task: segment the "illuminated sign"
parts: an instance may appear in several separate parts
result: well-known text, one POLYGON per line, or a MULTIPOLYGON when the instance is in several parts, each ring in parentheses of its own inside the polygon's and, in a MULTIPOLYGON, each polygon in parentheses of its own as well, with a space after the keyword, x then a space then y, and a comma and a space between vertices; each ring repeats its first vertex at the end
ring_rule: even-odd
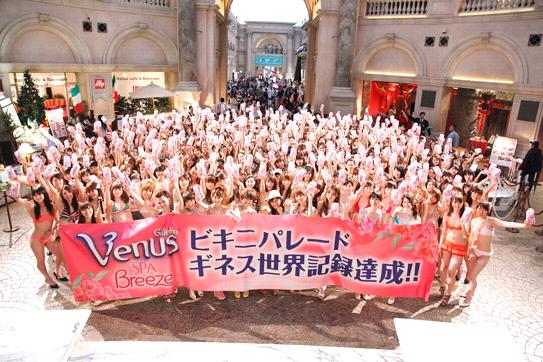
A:
POLYGON ((281 67, 283 64, 283 56, 281 55, 257 55, 255 61, 255 65, 258 66, 270 66, 281 67))

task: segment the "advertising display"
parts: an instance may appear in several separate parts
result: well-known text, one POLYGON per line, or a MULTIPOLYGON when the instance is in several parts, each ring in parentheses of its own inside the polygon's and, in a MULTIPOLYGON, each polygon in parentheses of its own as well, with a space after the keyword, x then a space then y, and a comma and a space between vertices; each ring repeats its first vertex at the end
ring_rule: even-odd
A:
POLYGON ((340 286, 355 293, 394 297, 415 297, 428 299, 438 256, 437 233, 433 223, 408 226, 361 224, 341 219, 298 216, 273 216, 243 213, 239 221, 223 214, 214 216, 169 214, 142 220, 108 224, 64 224, 60 226, 61 242, 76 301, 108 300, 172 294, 178 287, 183 286, 193 290, 216 291, 239 291, 259 289, 280 289, 287 290, 310 289, 330 285, 340 286))
POLYGON ((165 76, 163 72, 116 72, 114 73, 116 81, 115 87, 120 96, 128 97, 130 93, 131 93, 142 87, 153 83, 161 87, 166 88, 165 80, 165 76))
POLYGON ((490 157, 490 163, 494 163, 499 166, 510 167, 511 165, 511 161, 514 157, 517 145, 518 140, 513 138, 498 136, 495 139, 490 157))

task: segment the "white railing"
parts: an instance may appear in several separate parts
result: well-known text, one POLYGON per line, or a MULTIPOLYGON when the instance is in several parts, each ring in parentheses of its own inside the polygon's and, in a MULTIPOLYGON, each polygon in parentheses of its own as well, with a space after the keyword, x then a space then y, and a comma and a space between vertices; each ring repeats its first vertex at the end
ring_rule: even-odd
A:
POLYGON ((535 3, 535 0, 462 0, 461 5, 460 3, 459 13, 469 13, 492 12, 496 12, 511 11, 527 9, 534 7, 535 3))
POLYGON ((422 16, 426 15, 428 1, 420 0, 368 0, 366 8, 366 17, 396 17, 422 16))
POLYGON ((140 8, 159 9, 163 9, 167 10, 171 9, 171 0, 102 0, 111 3, 116 3, 140 8))

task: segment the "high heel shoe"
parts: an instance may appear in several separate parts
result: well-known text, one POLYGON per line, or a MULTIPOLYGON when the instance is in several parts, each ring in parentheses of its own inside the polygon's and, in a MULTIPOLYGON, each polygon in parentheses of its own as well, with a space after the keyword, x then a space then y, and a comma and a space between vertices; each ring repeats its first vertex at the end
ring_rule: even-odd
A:
POLYGON ((48 287, 52 289, 58 289, 59 287, 60 286, 56 283, 52 283, 54 284, 48 284, 48 287))
POLYGON ((63 282, 67 282, 70 280, 67 277, 63 276, 64 277, 60 277, 55 273, 57 272, 53 272, 54 277, 59 281, 63 282))

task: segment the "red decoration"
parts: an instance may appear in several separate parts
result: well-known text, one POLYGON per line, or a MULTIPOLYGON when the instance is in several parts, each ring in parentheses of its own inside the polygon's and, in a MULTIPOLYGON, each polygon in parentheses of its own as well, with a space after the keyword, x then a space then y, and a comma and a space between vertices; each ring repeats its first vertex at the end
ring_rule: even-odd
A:
POLYGON ((388 115, 390 110, 394 109, 394 116, 403 123, 410 123, 407 116, 407 112, 414 101, 414 97, 417 85, 413 84, 403 84, 380 82, 372 81, 371 84, 369 108, 368 110, 370 115, 375 116, 382 114, 388 115))
POLYGON ((479 100, 477 116, 477 130, 478 134, 482 134, 485 124, 487 118, 490 114, 493 107, 494 99, 494 95, 484 94, 480 100, 479 100))

